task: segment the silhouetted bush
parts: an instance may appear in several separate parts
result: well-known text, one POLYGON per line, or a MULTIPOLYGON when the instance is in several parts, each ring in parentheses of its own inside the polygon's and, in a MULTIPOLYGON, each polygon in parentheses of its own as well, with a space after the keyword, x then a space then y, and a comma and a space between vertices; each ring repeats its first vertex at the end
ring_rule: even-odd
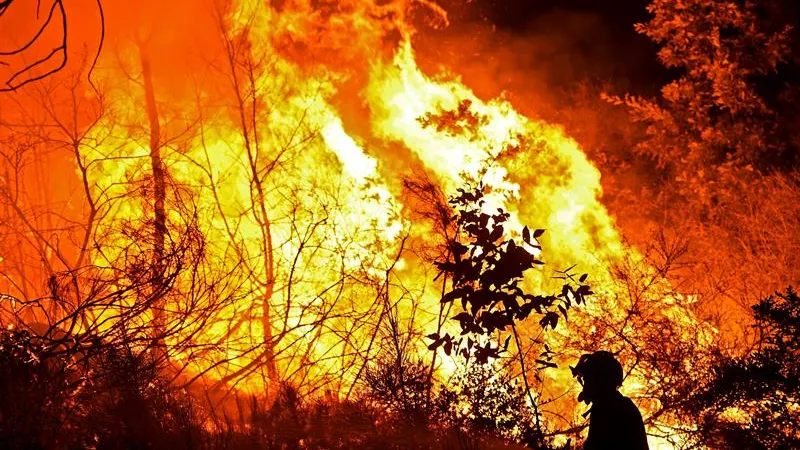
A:
POLYGON ((545 450, 555 448, 551 440, 536 427, 535 410, 529 403, 524 386, 507 373, 491 364, 473 363, 458 373, 447 383, 432 383, 428 368, 420 362, 412 361, 399 365, 392 361, 379 361, 367 371, 364 382, 365 388, 363 395, 365 400, 376 405, 385 413, 381 419, 386 429, 401 429, 405 426, 413 426, 418 435, 428 434, 438 442, 462 442, 458 448, 473 448, 469 445, 482 446, 520 444, 528 448, 545 450))
POLYGON ((76 382, 67 369, 69 365, 68 358, 63 354, 55 354, 46 358, 42 357, 47 347, 44 341, 36 338, 27 332, 3 331, 0 335, 0 396, 3 400, 0 404, 0 448, 44 448, 56 445, 64 430, 64 416, 69 410, 76 382))
POLYGON ((533 449, 548 449, 541 437, 530 433, 532 421, 523 390, 496 372, 476 365, 449 388, 432 386, 427 367, 420 363, 376 365, 365 377, 366 390, 351 400, 334 397, 302 397, 292 386, 282 386, 271 403, 258 396, 232 402, 235 408, 220 407, 218 413, 183 390, 171 387, 156 352, 117 345, 78 346, 64 334, 58 341, 23 331, 3 331, 0 335, 0 408, 0 449, 58 449, 85 448, 108 449, 298 449, 382 449, 415 450, 431 449, 456 450, 506 448, 511 441, 523 442, 533 449))
POLYGON ((58 340, 43 338, 25 331, 4 331, 0 337, 0 394, 4 400, 0 404, 0 448, 110 448, 193 448, 202 434, 190 397, 178 390, 172 389, 160 375, 155 360, 149 351, 137 351, 123 346, 81 347, 66 338, 58 340))
POLYGON ((720 448, 788 450, 800 448, 800 365, 800 299, 794 289, 790 288, 784 293, 778 293, 763 300, 754 306, 755 326, 761 335, 759 346, 743 357, 725 357, 720 355, 712 370, 713 375, 709 381, 699 388, 685 402, 684 409, 689 415, 698 417, 697 441, 710 448, 720 448))

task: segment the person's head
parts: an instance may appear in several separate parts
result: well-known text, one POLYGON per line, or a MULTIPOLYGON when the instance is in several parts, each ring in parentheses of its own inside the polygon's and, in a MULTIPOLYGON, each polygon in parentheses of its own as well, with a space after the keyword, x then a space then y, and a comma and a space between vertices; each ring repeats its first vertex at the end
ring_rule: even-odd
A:
POLYGON ((585 354, 579 359, 578 363, 572 370, 574 375, 583 386, 583 390, 577 399, 587 404, 614 393, 621 386, 623 379, 623 372, 622 367, 613 354, 607 351, 598 351, 590 354, 585 354))

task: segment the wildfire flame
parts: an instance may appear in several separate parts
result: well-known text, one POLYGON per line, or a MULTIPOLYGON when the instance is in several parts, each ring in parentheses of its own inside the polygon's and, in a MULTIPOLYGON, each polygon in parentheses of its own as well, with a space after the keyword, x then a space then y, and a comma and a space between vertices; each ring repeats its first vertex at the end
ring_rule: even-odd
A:
MULTIPOLYGON (((468 180, 481 181, 491 190, 486 208, 511 211, 511 233, 519 233, 523 223, 549 230, 542 240, 547 268, 527 280, 536 289, 552 289, 552 271, 577 264, 581 272, 589 272, 597 299, 546 339, 555 347, 566 345, 575 329, 594 327, 594 318, 626 307, 607 267, 643 257, 625 244, 602 201, 600 174, 581 149, 560 127, 526 118, 504 99, 481 100, 452 73, 424 74, 416 64, 410 13, 422 14, 432 24, 446 25, 446 14, 432 2, 373 2, 358 0, 335 2, 238 0, 204 10, 183 4, 185 16, 169 8, 163 20, 180 16, 179 29, 196 27, 208 50, 177 55, 157 49, 157 26, 136 23, 123 25, 94 69, 93 78, 105 93, 102 104, 87 99, 88 117, 71 118, 81 138, 65 156, 37 155, 37 170, 67 170, 58 182, 70 188, 44 187, 37 201, 67 205, 61 215, 80 222, 93 213, 92 245, 84 246, 93 265, 112 272, 120 260, 132 258, 130 224, 152 216, 153 143, 158 149, 171 187, 165 198, 170 239, 178 242, 189 221, 203 237, 203 256, 194 277, 179 276, 165 306, 167 328, 174 318, 189 311, 185 327, 166 338, 173 362, 208 385, 260 391, 277 379, 300 382, 312 391, 324 389, 347 395, 365 360, 379 351, 379 325, 389 310, 396 310, 407 327, 422 334, 437 322, 440 288, 406 244, 427 240, 431 225, 410 220, 402 189, 403 179, 422 172, 448 193, 468 180), (202 298, 182 298, 195 287, 197 274, 220 274, 202 298), (143 80, 144 60, 153 67, 152 80, 143 80), (147 109, 157 107, 155 124, 147 109), (85 174, 88 191, 78 189, 85 174), (148 89, 157 101, 148 105, 148 89)), ((660 306, 669 320, 693 326, 702 340, 714 334, 674 297, 669 286, 661 286, 660 306)), ((546 372, 551 387, 542 395, 554 397, 575 387, 567 370, 546 372)), ((14 104, 30 112, 20 93, 0 99, 3 123, 15 123, 14 104)), ((568 421, 581 422, 572 396, 553 405, 568 421)), ((71 105, 67 102, 43 109, 43 121, 66 117, 71 105)), ((66 233, 57 248, 72 262, 81 254, 81 243, 69 244, 66 233)), ((644 390, 648 382, 633 375, 626 383, 628 395, 644 390)), ((128 11, 110 11, 109 34, 128 11)), ((67 100, 77 84, 62 83, 55 86, 67 100)), ((93 311, 96 320, 113 315, 111 310, 98 307, 93 311)), ((85 85, 76 96, 91 99, 98 95, 85 85)), ((175 43, 179 38, 168 33, 162 40, 175 43)), ((62 264, 51 250, 52 267, 62 264)), ((17 276, 6 291, 24 282, 17 276)), ((563 354, 563 367, 575 354, 563 354)), ((43 92, 29 86, 33 98, 43 92)), ((524 336, 537 337, 532 327, 524 336)))

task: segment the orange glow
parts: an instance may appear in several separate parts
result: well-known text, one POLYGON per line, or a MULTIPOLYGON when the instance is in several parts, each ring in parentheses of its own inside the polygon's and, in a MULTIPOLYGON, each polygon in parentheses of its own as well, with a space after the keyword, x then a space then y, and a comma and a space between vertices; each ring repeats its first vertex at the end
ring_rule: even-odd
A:
MULTIPOLYGON (((365 360, 380 352, 379 326, 388 309, 397 308, 401 322, 423 336, 437 321, 440 289, 431 270, 409 247, 430 238, 430 224, 412 222, 401 188, 404 177, 424 174, 450 193, 465 181, 481 179, 490 189, 486 209, 503 208, 512 213, 510 234, 520 234, 523 223, 548 230, 542 239, 547 267, 527 280, 535 289, 551 289, 553 270, 572 266, 590 274, 596 299, 545 338, 555 348, 565 349, 559 369, 545 372, 548 389, 543 395, 554 397, 576 387, 566 367, 581 349, 569 346, 575 330, 593 328, 600 319, 612 322, 624 316, 624 293, 607 268, 625 261, 643 262, 637 250, 625 245, 612 217, 602 204, 601 174, 580 148, 559 126, 528 119, 502 98, 482 100, 453 73, 425 74, 417 67, 408 13, 421 10, 437 26, 448 23, 445 14, 433 3, 395 0, 376 5, 369 1, 351 0, 316 8, 310 0, 260 1, 236 0, 229 2, 137 2, 136 6, 107 5, 107 46, 91 76, 99 91, 90 88, 78 49, 67 71, 0 98, 1 138, 35 139, 14 124, 59 122, 67 126, 36 129, 49 138, 34 144, 30 163, 3 184, 19 179, 36 186, 17 199, 22 208, 50 213, 37 215, 31 227, 49 231, 43 248, 28 231, 3 244, 0 265, 29 265, 26 273, 10 270, 1 290, 29 300, 48 294, 43 288, 50 272, 93 263, 99 275, 111 277, 125 258, 145 258, 150 250, 129 235, 131 224, 155 215, 151 197, 153 125, 148 119, 142 60, 150 60, 160 133, 156 138, 170 184, 166 197, 169 241, 179 241, 191 220, 203 237, 204 251, 193 275, 179 275, 165 305, 167 327, 176 321, 188 324, 165 339, 175 366, 209 386, 260 392, 281 381, 297 382, 311 392, 331 391, 347 395, 365 360), (455 119, 450 129, 439 129, 424 118, 461 108, 476 120, 455 119), (83 225, 92 220, 89 244, 83 243, 83 225), (201 293, 194 290, 201 277, 212 286, 201 293), (73 118, 74 98, 82 110, 73 118), (604 317, 608 310, 617 311, 618 317, 604 317)), ((652 287, 663 317, 697 331, 684 339, 708 343, 715 334, 685 307, 692 299, 676 295, 666 282, 652 287)), ((90 308, 91 319, 110 330, 113 316, 136 301, 126 298, 120 306, 90 308)), ((582 420, 571 394, 550 406, 565 417, 557 426, 582 420)), ((633 373, 626 383, 627 395, 644 392, 648 381, 633 373)), ((146 326, 155 316, 144 312, 137 325, 146 326)), ((454 370, 453 362, 440 361, 442 373, 454 370)), ((537 337, 533 326, 522 331, 526 338, 537 337)), ((90 1, 75 8, 91 11, 90 1)), ((425 343, 415 342, 421 355, 425 343)))

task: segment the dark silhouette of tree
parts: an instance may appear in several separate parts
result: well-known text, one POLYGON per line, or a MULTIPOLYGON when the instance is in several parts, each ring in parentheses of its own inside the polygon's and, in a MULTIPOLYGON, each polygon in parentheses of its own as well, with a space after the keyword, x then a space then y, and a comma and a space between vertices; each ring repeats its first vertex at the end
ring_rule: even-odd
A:
MULTIPOLYGON (((504 224, 511 215, 500 208, 492 214, 483 211, 484 186, 477 186, 459 189, 449 202, 455 211, 455 220, 460 232, 448 243, 453 259, 435 263, 441 275, 446 275, 452 282, 452 289, 443 296, 442 303, 460 302, 461 310, 453 319, 459 322, 462 337, 457 339, 447 333, 441 335, 434 333, 429 335, 431 349, 442 347, 446 354, 456 353, 467 358, 474 356, 478 362, 485 363, 491 358, 496 358, 508 348, 511 335, 507 336, 502 346, 497 346, 489 339, 482 343, 472 338, 478 336, 486 339, 511 328, 516 337, 515 324, 526 319, 534 312, 539 316, 541 328, 555 328, 559 320, 559 311, 565 318, 570 307, 581 304, 592 292, 586 283, 586 273, 575 280, 568 270, 564 272, 565 283, 560 293, 551 295, 536 295, 525 292, 522 285, 525 271, 544 264, 534 254, 542 249, 536 240, 545 230, 530 231, 526 226, 522 231, 522 243, 507 237, 504 224), (471 335, 465 341, 464 335, 471 335)), ((547 360, 540 360, 542 366, 555 366, 547 360)))

